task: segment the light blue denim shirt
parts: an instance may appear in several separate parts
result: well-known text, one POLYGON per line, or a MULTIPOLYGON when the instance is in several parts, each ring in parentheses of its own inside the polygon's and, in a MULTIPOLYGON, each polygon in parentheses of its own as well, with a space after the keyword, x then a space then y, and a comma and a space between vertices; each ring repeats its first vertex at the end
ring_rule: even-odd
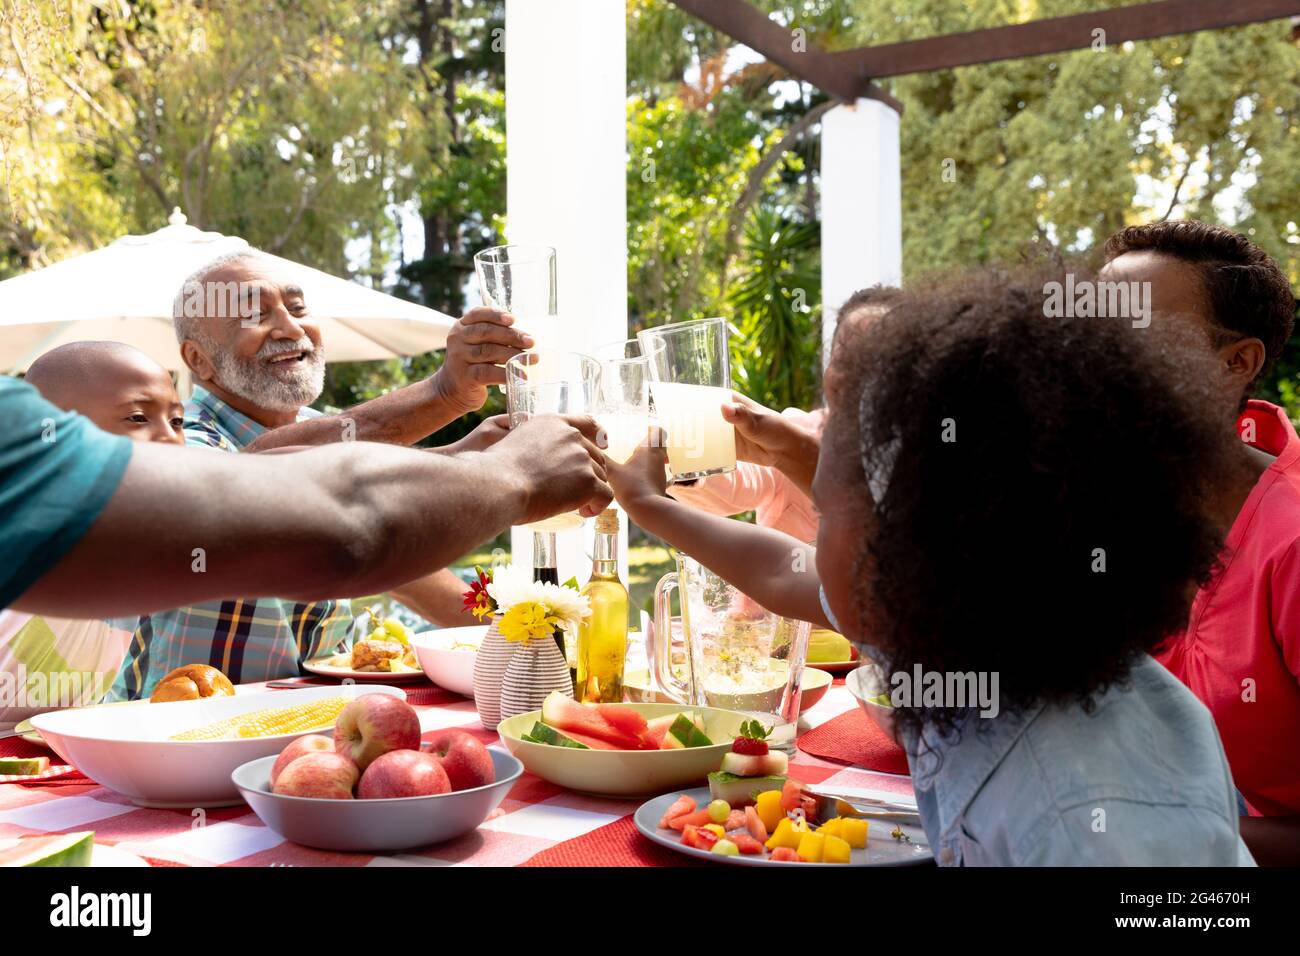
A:
POLYGON ((921 820, 939 865, 1150 865, 1249 866, 1255 864, 1239 835, 1237 800, 1226 758, 1210 713, 1183 684, 1151 658, 1143 654, 1123 686, 1114 686, 1098 697, 1091 714, 1076 705, 1041 705, 1021 713, 1001 713, 991 719, 972 718, 960 737, 945 739, 930 731, 905 743, 921 820))

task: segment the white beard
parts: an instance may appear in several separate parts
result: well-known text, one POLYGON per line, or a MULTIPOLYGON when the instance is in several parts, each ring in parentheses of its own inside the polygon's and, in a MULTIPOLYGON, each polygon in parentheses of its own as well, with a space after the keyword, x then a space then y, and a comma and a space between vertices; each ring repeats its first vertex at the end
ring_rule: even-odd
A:
POLYGON ((314 348, 293 368, 291 377, 283 378, 263 364, 266 358, 279 352, 313 347, 309 339, 286 348, 262 348, 252 361, 241 360, 219 349, 214 350, 212 357, 217 382, 228 391, 260 407, 273 411, 294 412, 318 399, 324 388, 325 364, 323 348, 314 348))

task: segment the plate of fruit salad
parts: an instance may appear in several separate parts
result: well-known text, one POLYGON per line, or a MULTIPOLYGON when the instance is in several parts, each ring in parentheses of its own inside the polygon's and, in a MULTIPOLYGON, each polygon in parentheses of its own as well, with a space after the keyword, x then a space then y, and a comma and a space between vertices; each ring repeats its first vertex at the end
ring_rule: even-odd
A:
POLYGON ((739 865, 777 866, 824 865, 871 866, 917 865, 933 860, 922 828, 889 820, 836 815, 833 803, 807 793, 800 782, 787 776, 788 756, 766 746, 768 731, 755 720, 744 723, 717 771, 709 773, 709 787, 668 793, 645 802, 636 812, 633 820, 644 837, 688 856, 739 865))

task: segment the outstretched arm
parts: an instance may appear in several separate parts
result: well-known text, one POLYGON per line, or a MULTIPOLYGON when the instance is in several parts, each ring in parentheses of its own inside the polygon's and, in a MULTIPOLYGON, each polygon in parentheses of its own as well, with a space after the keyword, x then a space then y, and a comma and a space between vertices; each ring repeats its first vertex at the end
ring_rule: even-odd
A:
POLYGON ((449 333, 445 362, 432 377, 355 406, 337 415, 318 417, 268 430, 242 450, 255 453, 283 446, 312 446, 352 440, 412 445, 467 413, 481 408, 486 400, 488 385, 505 383, 504 362, 532 344, 531 337, 512 328, 513 317, 494 309, 476 308, 465 314, 449 333))
POLYGON ((708 514, 667 496, 665 475, 666 453, 660 443, 651 442, 652 447, 641 447, 625 465, 608 464, 609 480, 618 501, 633 522, 691 556, 774 613, 830 628, 820 602, 820 583, 815 564, 815 549, 782 532, 708 514))
POLYGON ((58 564, 14 603, 20 610, 74 617, 120 616, 239 594, 308 600, 383 591, 437 570, 507 527, 578 507, 593 515, 609 501, 602 455, 592 440, 597 430, 592 420, 549 416, 526 422, 487 451, 447 456, 357 441, 274 456, 233 455, 157 445, 137 445, 121 484, 88 532, 58 564))

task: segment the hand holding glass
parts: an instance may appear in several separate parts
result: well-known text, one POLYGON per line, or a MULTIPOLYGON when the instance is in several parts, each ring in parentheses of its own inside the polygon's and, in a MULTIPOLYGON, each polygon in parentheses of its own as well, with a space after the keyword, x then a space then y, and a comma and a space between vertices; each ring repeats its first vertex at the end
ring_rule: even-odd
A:
POLYGON ((637 335, 649 360, 650 388, 659 425, 667 434, 669 467, 675 480, 688 480, 734 471, 736 464, 734 427, 722 417, 721 406, 732 401, 729 361, 727 322, 724 318, 718 317, 672 324, 642 331, 637 335))
MULTIPOLYGON (((507 381, 506 388, 510 423, 512 428, 533 417, 547 414, 570 415, 593 415, 599 396, 601 375, 599 362, 588 356, 571 352, 549 351, 528 351, 513 357, 506 364, 507 381)), ((535 531, 557 531, 581 526, 584 520, 577 510, 553 516, 525 526, 535 531)))

